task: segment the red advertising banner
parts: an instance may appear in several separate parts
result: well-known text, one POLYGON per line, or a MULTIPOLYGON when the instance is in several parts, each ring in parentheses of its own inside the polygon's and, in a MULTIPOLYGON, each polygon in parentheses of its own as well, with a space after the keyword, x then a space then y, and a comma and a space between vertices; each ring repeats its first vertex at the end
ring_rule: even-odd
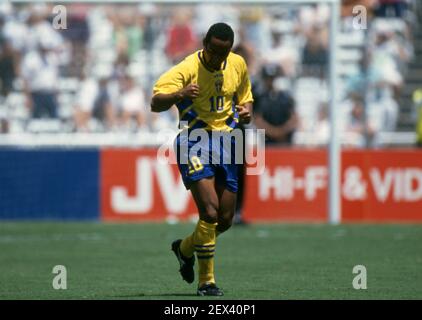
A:
POLYGON ((320 150, 272 149, 267 148, 265 159, 265 170, 263 174, 255 176, 247 176, 245 200, 245 219, 263 221, 273 220, 294 221, 327 221, 327 192, 328 174, 326 166, 328 152, 320 150))
POLYGON ((343 152, 342 163, 342 201, 343 221, 359 221, 374 222, 378 221, 389 222, 412 222, 417 221, 422 222, 422 151, 418 150, 375 150, 373 151, 351 151, 343 152))
POLYGON ((157 149, 128 150, 116 149, 106 149, 101 152, 101 211, 103 220, 133 220, 160 221, 166 219, 187 219, 192 216, 196 216, 197 211, 189 193, 184 186, 176 165, 171 165, 165 162, 161 163, 157 160, 157 149))
MULTIPOLYGON (((342 222, 422 222, 422 150, 388 150, 384 151, 348 150, 342 152, 342 173, 341 184, 342 206, 342 222)), ((196 217, 196 209, 189 192, 185 190, 176 165, 171 165, 163 161, 157 161, 157 149, 132 150, 108 149, 101 152, 101 211, 104 220, 134 220, 143 221, 184 220, 196 217)), ((274 149, 267 148, 264 173, 257 175, 250 175, 246 177, 244 216, 248 221, 276 221, 319 222, 327 221, 328 177, 326 150, 274 149)))

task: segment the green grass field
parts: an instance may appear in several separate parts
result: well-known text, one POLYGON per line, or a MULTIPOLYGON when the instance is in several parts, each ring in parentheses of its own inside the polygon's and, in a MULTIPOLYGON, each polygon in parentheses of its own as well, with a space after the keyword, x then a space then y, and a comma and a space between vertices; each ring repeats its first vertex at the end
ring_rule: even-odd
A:
MULTIPOLYGON (((422 226, 412 225, 344 225, 340 226, 275 224, 235 227, 218 239, 216 259, 216 282, 225 292, 224 299, 422 299, 422 226), (351 271, 355 265, 364 265, 367 269, 367 290, 355 290, 352 286, 354 275, 351 271)), ((193 230, 194 224, 117 224, 95 223, 2 223, 0 225, 0 299, 196 299, 196 284, 189 285, 181 280, 176 259, 170 249, 170 241, 184 236, 193 230), (67 269, 67 290, 54 290, 52 286, 53 276, 52 270, 55 265, 64 265, 67 269)))

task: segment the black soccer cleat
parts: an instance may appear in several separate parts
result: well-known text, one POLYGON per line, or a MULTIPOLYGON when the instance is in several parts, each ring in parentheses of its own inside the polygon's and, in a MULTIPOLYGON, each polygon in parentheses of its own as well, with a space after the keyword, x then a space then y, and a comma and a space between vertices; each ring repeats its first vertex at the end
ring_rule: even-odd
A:
POLYGON ((181 239, 180 239, 173 241, 171 249, 175 254, 178 260, 180 267, 179 271, 182 276, 183 280, 184 280, 190 284, 194 281, 194 267, 195 259, 194 254, 191 258, 187 258, 183 256, 180 250, 180 245, 182 241, 181 239))
POLYGON ((197 289, 197 294, 199 296, 223 296, 224 294, 216 285, 211 283, 212 284, 206 284, 197 289))

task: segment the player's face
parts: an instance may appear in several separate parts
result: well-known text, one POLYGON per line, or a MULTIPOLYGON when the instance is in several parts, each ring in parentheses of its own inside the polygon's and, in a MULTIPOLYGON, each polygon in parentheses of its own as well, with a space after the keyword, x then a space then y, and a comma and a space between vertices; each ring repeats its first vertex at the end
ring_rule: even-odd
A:
POLYGON ((206 44, 204 50, 205 54, 204 55, 205 61, 209 67, 215 70, 220 70, 222 64, 225 60, 229 54, 231 49, 232 45, 230 41, 225 41, 212 37, 210 41, 206 44))

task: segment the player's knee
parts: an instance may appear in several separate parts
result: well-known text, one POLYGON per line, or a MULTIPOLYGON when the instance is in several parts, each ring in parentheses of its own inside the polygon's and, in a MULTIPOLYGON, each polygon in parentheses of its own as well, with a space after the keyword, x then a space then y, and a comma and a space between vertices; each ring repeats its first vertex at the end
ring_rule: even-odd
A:
POLYGON ((217 205, 216 205, 212 203, 208 203, 208 204, 204 206, 204 207, 201 211, 201 219, 209 223, 213 223, 217 222, 217 215, 218 217, 217 210, 217 205))

